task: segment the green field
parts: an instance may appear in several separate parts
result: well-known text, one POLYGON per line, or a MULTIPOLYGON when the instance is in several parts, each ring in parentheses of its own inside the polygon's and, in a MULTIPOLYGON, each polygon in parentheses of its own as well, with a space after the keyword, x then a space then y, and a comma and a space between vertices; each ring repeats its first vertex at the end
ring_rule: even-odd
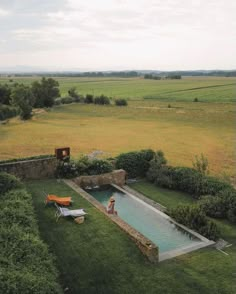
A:
MULTIPOLYGON (((118 98, 141 99, 155 99, 167 101, 192 101, 197 97, 199 101, 206 102, 229 102, 236 101, 235 84, 236 86, 236 78, 212 77, 185 77, 180 80, 149 80, 141 78, 80 78, 65 77, 61 78, 54 78, 60 82, 61 93, 63 96, 67 95, 67 91, 72 87, 76 87, 79 94, 85 94, 90 93, 96 95, 104 94, 110 97, 118 98)), ((35 77, 18 78, 12 77, 13 81, 28 84, 39 78, 35 77)), ((0 83, 9 82, 9 78, 0 78, 0 83)))

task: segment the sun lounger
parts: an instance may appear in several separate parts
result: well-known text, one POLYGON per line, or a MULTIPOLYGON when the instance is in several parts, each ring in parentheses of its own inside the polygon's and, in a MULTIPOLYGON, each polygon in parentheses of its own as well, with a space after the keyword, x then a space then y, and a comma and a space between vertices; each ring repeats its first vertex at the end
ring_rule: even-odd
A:
POLYGON ((51 194, 48 194, 46 197, 45 201, 45 205, 49 203, 49 202, 53 202, 59 204, 59 205, 68 206, 72 203, 72 198, 70 197, 59 197, 55 195, 51 194))
POLYGON ((57 210, 55 214, 57 220, 58 222, 58 220, 61 216, 65 217, 70 216, 74 218, 75 218, 86 215, 87 214, 83 209, 79 209, 71 210, 67 208, 62 207, 58 206, 55 202, 55 205, 57 209, 57 210))

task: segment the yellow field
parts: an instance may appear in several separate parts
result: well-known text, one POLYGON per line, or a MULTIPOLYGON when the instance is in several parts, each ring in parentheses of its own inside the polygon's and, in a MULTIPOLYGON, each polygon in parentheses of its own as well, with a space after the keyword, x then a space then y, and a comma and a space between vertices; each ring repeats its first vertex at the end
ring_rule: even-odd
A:
POLYGON ((211 172, 219 176, 235 178, 235 132, 234 128, 235 120, 235 105, 231 103, 225 104, 190 103, 173 103, 169 109, 165 103, 139 101, 130 103, 128 107, 85 105, 76 104, 57 107, 49 112, 37 113, 31 121, 23 122, 17 119, 12 119, 7 125, 0 125, 0 159, 4 159, 53 153, 55 147, 70 146, 73 157, 77 157, 79 153, 88 153, 94 150, 100 150, 107 152, 107 156, 113 156, 122 152, 146 148, 159 149, 163 150, 170 164, 177 165, 191 166, 194 155, 202 153, 208 157, 211 172))

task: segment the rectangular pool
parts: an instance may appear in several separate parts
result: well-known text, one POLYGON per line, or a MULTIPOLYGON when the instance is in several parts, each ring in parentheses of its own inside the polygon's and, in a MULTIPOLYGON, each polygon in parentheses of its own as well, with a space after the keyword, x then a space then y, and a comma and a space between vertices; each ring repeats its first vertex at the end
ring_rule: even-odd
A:
POLYGON ((106 207, 108 203, 109 199, 112 195, 115 197, 115 208, 118 212, 118 216, 157 245, 160 253, 165 253, 184 248, 197 247, 204 242, 195 236, 191 234, 170 220, 168 216, 153 207, 127 192, 126 193, 111 186, 96 190, 85 190, 103 205, 106 207))

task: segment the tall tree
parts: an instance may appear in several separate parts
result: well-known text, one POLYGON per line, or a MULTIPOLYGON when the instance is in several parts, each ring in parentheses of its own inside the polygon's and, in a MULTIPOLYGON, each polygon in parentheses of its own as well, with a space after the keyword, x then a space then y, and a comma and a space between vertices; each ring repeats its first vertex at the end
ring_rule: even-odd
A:
POLYGON ((47 78, 43 77, 39 83, 39 81, 35 81, 32 85, 32 92, 35 98, 35 102, 34 106, 37 107, 52 107, 54 103, 54 99, 57 97, 60 97, 59 84, 57 81, 52 78, 45 79, 47 78))
POLYGON ((10 103, 11 88, 6 84, 0 84, 0 104, 5 104, 9 105, 10 103))
POLYGON ((11 96, 11 104, 19 109, 19 111, 21 119, 26 120, 30 118, 31 118, 32 106, 34 103, 34 97, 30 88, 22 84, 18 85, 17 85, 12 89, 11 96))

